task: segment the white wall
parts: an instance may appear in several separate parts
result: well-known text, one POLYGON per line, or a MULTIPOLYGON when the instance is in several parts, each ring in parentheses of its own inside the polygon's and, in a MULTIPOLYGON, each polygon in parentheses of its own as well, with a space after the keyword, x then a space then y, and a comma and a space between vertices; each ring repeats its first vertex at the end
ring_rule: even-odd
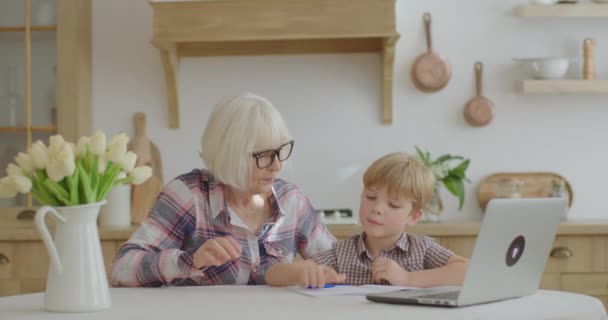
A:
MULTIPOLYGON (((478 217, 481 213, 476 196, 480 180, 489 174, 507 171, 554 171, 566 177, 574 189, 574 202, 570 215, 575 218, 593 218, 606 216, 605 193, 608 125, 607 96, 525 96, 515 93, 515 81, 526 77, 521 69, 512 61, 512 57, 559 55, 582 56, 582 39, 588 36, 597 38, 598 78, 608 78, 608 21, 577 19, 525 19, 512 16, 512 8, 526 1, 510 0, 463 0, 456 2, 441 0, 397 1, 397 25, 402 37, 397 46, 394 89, 394 122, 389 127, 380 123, 380 58, 378 54, 265 56, 184 59, 181 64, 180 77, 181 129, 168 129, 163 75, 157 50, 149 44, 152 34, 152 10, 146 1, 95 0, 93 38, 93 92, 94 126, 112 132, 125 131, 132 135, 131 115, 137 111, 145 111, 148 116, 150 137, 162 151, 165 177, 172 177, 202 165, 198 157, 199 140, 212 106, 223 96, 252 91, 268 97, 284 115, 296 139, 296 149, 284 177, 298 184, 319 208, 347 207, 357 211, 362 171, 373 160, 386 153, 394 151, 414 151, 414 144, 427 148, 435 155, 450 152, 471 158, 466 201, 463 211, 458 213, 456 199, 445 194, 446 220, 478 217), (411 63, 425 48, 422 15, 426 10, 432 12, 434 48, 451 62, 453 70, 452 82, 443 90, 434 94, 424 94, 414 89, 409 77, 411 63), (474 95, 473 65, 477 59, 485 63, 485 94, 497 106, 497 118, 487 128, 474 128, 467 125, 462 116, 463 105, 474 95)), ((571 70, 573 76, 581 76, 579 63, 571 70)))

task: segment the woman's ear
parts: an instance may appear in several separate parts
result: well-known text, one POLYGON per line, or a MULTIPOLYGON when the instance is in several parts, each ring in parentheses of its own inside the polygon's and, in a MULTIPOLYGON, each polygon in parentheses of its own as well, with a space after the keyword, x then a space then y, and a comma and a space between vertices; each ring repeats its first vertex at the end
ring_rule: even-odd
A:
POLYGON ((412 210, 410 214, 410 219, 407 224, 408 226, 416 224, 418 220, 422 217, 423 210, 421 209, 417 209, 419 210, 412 210))

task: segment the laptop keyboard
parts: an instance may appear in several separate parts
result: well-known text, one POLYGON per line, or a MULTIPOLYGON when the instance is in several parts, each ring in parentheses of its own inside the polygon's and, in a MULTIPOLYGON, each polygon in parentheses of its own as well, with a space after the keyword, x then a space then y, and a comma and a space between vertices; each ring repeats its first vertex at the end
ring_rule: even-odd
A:
POLYGON ((457 299, 460 292, 461 291, 451 291, 449 292, 444 292, 440 293, 417 296, 416 297, 416 298, 421 299, 428 299, 449 300, 455 300, 457 299))

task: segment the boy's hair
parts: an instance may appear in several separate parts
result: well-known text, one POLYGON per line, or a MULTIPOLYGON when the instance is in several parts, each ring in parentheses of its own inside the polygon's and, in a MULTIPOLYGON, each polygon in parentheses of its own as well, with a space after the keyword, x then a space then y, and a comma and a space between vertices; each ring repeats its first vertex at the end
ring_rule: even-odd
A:
POLYGON ((414 157, 406 153, 391 153, 380 158, 373 162, 364 173, 363 180, 365 188, 374 187, 386 187, 390 196, 395 197, 403 196, 412 202, 412 210, 419 210, 425 208, 432 198, 435 188, 436 179, 431 169, 426 166, 420 161, 414 157))
POLYGON ((240 95, 227 98, 217 104, 209 117, 206 128, 201 139, 201 157, 207 168, 216 178, 224 183, 245 191, 253 168, 253 153, 277 147, 293 139, 282 116, 269 100, 252 93, 245 93, 240 95))

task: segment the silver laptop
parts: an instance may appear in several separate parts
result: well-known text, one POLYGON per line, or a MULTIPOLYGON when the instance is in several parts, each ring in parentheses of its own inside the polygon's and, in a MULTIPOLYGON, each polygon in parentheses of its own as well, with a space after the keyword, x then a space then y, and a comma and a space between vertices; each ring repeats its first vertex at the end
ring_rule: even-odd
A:
POLYGON ((473 253, 462 286, 449 286, 404 290, 387 293, 366 295, 370 301, 403 304, 418 304, 454 307, 483 303, 530 295, 536 292, 562 215, 567 209, 567 200, 563 198, 526 198, 522 199, 494 199, 489 202, 482 222, 473 253))

